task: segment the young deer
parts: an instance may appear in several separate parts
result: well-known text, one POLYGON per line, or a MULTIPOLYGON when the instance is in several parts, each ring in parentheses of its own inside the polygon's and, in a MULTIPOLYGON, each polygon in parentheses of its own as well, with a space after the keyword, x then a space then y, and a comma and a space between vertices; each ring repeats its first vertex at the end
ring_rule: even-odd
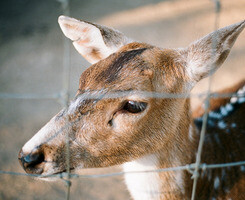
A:
MULTIPOLYGON (((192 117, 188 95, 178 98, 155 98, 153 93, 188 94, 198 81, 207 76, 221 65, 228 55, 236 39, 245 26, 245 21, 220 29, 191 44, 187 48, 173 49, 163 49, 143 43, 135 42, 117 31, 100 25, 78 20, 64 16, 60 16, 58 21, 65 36, 72 40, 75 47, 81 55, 85 57, 93 65, 81 75, 78 91, 75 98, 66 109, 64 109, 55 116, 34 136, 24 145, 19 154, 20 163, 26 172, 31 174, 50 175, 65 172, 67 167, 66 162, 66 142, 67 134, 69 135, 70 169, 104 167, 116 165, 122 165, 125 172, 130 171, 154 170, 194 163, 199 140, 203 112, 200 108, 195 114, 196 119, 192 117), (122 95, 111 98, 99 98, 119 91, 122 95), (216 45, 213 50, 214 36, 216 45)), ((245 160, 245 125, 243 115, 245 111, 245 96, 241 97, 223 98, 212 100, 208 117, 204 148, 201 159, 203 163, 212 164, 235 162, 245 160)), ((154 199, 174 200, 191 199, 192 181, 190 172, 184 171, 171 171, 156 173, 126 173, 125 178, 127 186, 133 198, 137 200, 154 199)), ((207 169, 201 173, 197 185, 196 196, 198 200, 217 199, 245 199, 245 166, 238 167, 207 169)), ((245 81, 236 86, 223 92, 245 93, 245 81)))

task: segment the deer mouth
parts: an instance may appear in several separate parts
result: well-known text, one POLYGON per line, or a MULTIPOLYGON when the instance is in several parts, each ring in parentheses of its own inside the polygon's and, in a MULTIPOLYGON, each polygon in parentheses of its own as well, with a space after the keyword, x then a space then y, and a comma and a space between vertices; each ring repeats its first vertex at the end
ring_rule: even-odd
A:
MULTIPOLYGON (((64 170, 57 172, 53 173, 53 175, 58 174, 67 173, 67 169, 64 169, 64 170)), ((70 168, 69 169, 69 173, 76 168, 72 167, 70 168)))
MULTIPOLYGON (((68 171, 66 170, 68 169, 64 169, 64 170, 59 171, 45 174, 41 175, 38 177, 36 178, 46 181, 54 181, 60 179, 67 178, 68 171)), ((69 174, 72 170, 76 169, 72 167, 72 168, 69 169, 69 174)))

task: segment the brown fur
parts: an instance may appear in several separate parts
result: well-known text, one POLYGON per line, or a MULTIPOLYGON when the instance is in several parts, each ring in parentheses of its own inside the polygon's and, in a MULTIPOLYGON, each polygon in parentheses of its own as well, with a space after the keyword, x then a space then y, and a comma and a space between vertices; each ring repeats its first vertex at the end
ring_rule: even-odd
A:
MULTIPOLYGON (((210 35, 186 49, 161 49, 147 44, 135 42, 125 45, 109 56, 100 60, 85 71, 80 77, 79 88, 75 99, 68 108, 64 110, 46 125, 48 128, 41 130, 38 134, 42 135, 47 130, 48 134, 53 136, 47 142, 43 142, 31 152, 21 151, 19 156, 22 163, 27 156, 38 152, 51 164, 41 162, 35 165, 26 163, 23 166, 28 173, 38 173, 37 169, 42 168, 42 174, 57 173, 66 171, 66 135, 69 134, 70 160, 70 168, 73 169, 81 166, 85 168, 104 167, 121 164, 135 160, 147 155, 153 154, 157 158, 156 169, 180 166, 194 163, 199 139, 201 118, 193 120, 190 110, 190 100, 184 97, 180 98, 166 98, 146 97, 138 92, 181 94, 188 94, 196 81, 213 69, 202 69, 200 73, 194 69, 188 71, 188 63, 193 59, 200 65, 196 67, 205 67, 201 60, 205 63, 210 61, 210 35), (147 103, 146 109, 138 113, 131 113, 124 110, 124 105, 128 100, 147 103), (87 97, 92 94, 99 94, 105 97, 110 93, 121 92, 134 92, 134 94, 111 98, 87 97), (57 133, 49 128, 68 122, 68 127, 63 127, 57 133)), ((245 104, 241 104, 232 113, 222 118, 228 126, 224 130, 217 125, 207 125, 207 130, 202 157, 202 162, 208 164, 233 162, 245 160, 244 148, 245 140, 245 126, 241 118, 245 111, 245 104), (237 129, 232 128, 232 123, 236 123, 237 129)), ((244 199, 244 172, 239 167, 227 168, 209 169, 200 173, 196 197, 201 200, 212 199, 244 199)), ((192 190, 191 174, 186 171, 181 172, 159 172, 160 200, 175 200, 190 199, 192 190)), ((220 29, 221 37, 216 56, 212 64, 221 64, 227 55, 228 51, 221 46, 231 34, 228 43, 233 43, 240 31, 237 27, 224 35, 225 29, 220 29)), ((221 99, 211 100, 210 111, 228 103, 229 99, 221 99)), ((110 34, 114 38, 118 34, 97 25, 93 25, 100 29, 103 37, 109 39, 110 34)), ((201 109, 192 115, 199 118, 204 114, 201 109)), ((224 92, 237 91, 244 83, 224 92)), ((32 144, 29 144, 22 149, 29 149, 32 144)), ((97 55, 98 51, 90 53, 97 55)))

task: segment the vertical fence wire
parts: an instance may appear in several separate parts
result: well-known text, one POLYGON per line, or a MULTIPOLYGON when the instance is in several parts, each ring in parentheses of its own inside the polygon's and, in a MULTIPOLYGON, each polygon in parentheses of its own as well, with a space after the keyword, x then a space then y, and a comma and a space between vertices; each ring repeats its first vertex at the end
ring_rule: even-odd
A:
MULTIPOLYGON (((191 200, 193 200, 195 199, 197 184, 199 176, 199 172, 200 168, 202 151, 203 147, 206 129, 208 117, 208 112, 210 104, 210 98, 211 90, 212 78, 211 73, 212 75, 212 70, 209 73, 207 94, 204 103, 204 108, 203 123, 201 129, 199 143, 197 152, 195 165, 195 169, 192 176, 193 180, 192 193, 191 200)), ((215 8, 214 31, 216 31, 217 31, 219 26, 219 18, 221 7, 221 5, 220 0, 212 0, 214 3, 215 8)), ((215 33, 212 39, 212 54, 211 56, 213 61, 215 58, 215 52, 217 45, 217 32, 215 32, 215 33)), ((212 69, 215 69, 217 67, 213 66, 212 69)), ((215 66, 215 62, 211 64, 215 66)))
MULTIPOLYGON (((63 49, 63 84, 62 99, 62 103, 65 108, 68 108, 69 99, 70 79, 70 42, 67 38, 63 37, 63 49)), ((66 200, 69 200, 70 198, 70 190, 71 186, 70 173, 70 152, 69 139, 69 135, 67 131, 66 132, 66 177, 64 177, 64 180, 66 184, 67 188, 66 196, 66 200)), ((70 14, 70 0, 58 0, 61 4, 63 10, 63 14, 67 16, 71 15, 70 14)), ((68 123, 68 121, 65 122, 68 123)))

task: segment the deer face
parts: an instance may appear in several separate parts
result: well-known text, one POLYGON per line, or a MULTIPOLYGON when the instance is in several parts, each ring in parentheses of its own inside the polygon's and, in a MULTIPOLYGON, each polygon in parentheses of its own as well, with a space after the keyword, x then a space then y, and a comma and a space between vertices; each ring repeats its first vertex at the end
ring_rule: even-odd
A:
MULTIPOLYGON (((67 142, 69 142, 69 160, 71 169, 98 167, 105 167, 123 163, 156 151, 174 140, 180 140, 182 136, 174 134, 184 113, 186 99, 156 98, 152 96, 154 92, 175 93, 188 93, 197 80, 210 72, 210 45, 207 41, 212 38, 205 38, 185 49, 171 50, 163 50, 146 44, 133 42, 118 32, 107 28, 66 17, 60 17, 59 22, 65 35, 74 41, 73 43, 77 50, 93 64, 81 75, 78 92, 75 98, 68 107, 62 110, 55 116, 35 135, 24 145, 19 154, 19 161, 27 173, 31 173, 47 175, 63 172, 67 169, 66 163, 67 157, 67 142), (202 54, 207 49, 205 56, 200 55, 198 50, 192 48, 199 48, 203 46, 202 54), (148 95, 141 93, 146 91, 148 95), (203 65, 204 61, 208 67, 203 65)), ((220 65, 224 59, 217 55, 220 65)), ((218 55, 223 55, 221 50, 218 55)))
MULTIPOLYGON (((175 116, 165 116, 172 108, 172 113, 176 113, 176 102, 170 99, 157 99, 151 97, 151 92, 156 91, 163 91, 167 93, 171 93, 176 90, 181 93, 183 87, 179 80, 169 74, 164 75, 162 71, 149 60, 149 57, 155 57, 155 62, 166 62, 162 59, 163 53, 160 49, 143 44, 134 43, 128 45, 120 51, 93 65, 82 74, 80 80, 79 89, 75 98, 66 109, 62 110, 35 135, 23 148, 21 154, 22 159, 26 159, 26 161, 22 161, 23 165, 27 172, 47 174, 61 172, 66 169, 66 135, 69 139, 70 155, 70 164, 71 168, 86 167, 84 168, 97 167, 104 167, 123 163, 139 157, 140 155, 150 153, 158 149, 167 138, 168 133, 174 132, 170 129, 162 131, 163 127, 170 127, 175 122, 169 120, 175 116), (171 84, 159 84, 166 86, 162 87, 155 83, 163 82, 171 78, 171 84), (148 92, 148 96, 141 95, 142 91, 148 92), (120 97, 107 98, 114 94, 120 97)), ((165 56, 170 56, 171 52, 167 52, 165 56)), ((167 58, 170 63, 171 57, 167 58)))

